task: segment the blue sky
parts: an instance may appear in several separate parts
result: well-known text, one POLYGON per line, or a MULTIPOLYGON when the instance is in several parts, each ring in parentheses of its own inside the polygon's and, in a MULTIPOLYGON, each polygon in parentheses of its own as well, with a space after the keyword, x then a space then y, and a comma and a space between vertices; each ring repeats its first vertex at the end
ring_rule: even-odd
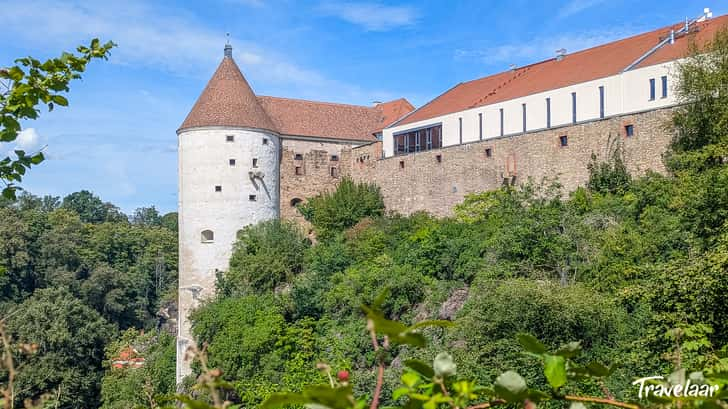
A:
MULTIPOLYGON (((97 37, 119 43, 108 62, 93 62, 82 80, 71 85, 70 107, 43 114, 39 120, 24 124, 27 129, 17 143, 28 151, 44 146, 49 159, 28 174, 22 186, 36 194, 63 195, 86 188, 130 212, 141 206, 155 205, 161 212, 176 211, 177 199, 176 131, 222 57, 225 35, 229 31, 236 60, 257 94, 361 104, 405 97, 418 107, 457 83, 505 70, 511 64, 521 65, 548 58, 559 48, 574 51, 649 30, 699 15, 707 5, 716 15, 728 13, 728 5, 720 1, 596 0, 526 1, 376 1, 210 0, 203 2, 140 1, 106 2, 42 1, 0 1, 0 67, 9 65, 19 56, 50 57, 97 37)), ((0 156, 14 147, 0 144, 0 156)))

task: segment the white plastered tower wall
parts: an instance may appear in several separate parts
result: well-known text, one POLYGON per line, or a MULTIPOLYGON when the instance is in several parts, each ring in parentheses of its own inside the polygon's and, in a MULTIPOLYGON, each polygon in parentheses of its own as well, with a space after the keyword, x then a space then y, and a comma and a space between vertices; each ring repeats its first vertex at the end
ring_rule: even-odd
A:
POLYGON ((273 132, 251 129, 206 128, 182 130, 178 135, 179 151, 179 243, 180 247, 179 296, 179 322, 177 348, 177 382, 191 373, 189 362, 185 361, 186 349, 194 343, 189 315, 202 301, 214 295, 216 272, 227 270, 237 232, 245 226, 279 217, 279 176, 280 138, 273 132), (212 231, 212 239, 202 236, 205 231, 212 231))
POLYGON ((176 377, 178 385, 191 371, 191 363, 186 359, 187 351, 195 342, 191 329, 190 314, 204 301, 214 296, 217 273, 227 270, 239 230, 246 226, 279 217, 280 203, 280 179, 281 139, 273 123, 260 105, 255 95, 232 57, 232 47, 227 44, 223 59, 178 131, 179 221, 179 254, 178 325, 176 377))

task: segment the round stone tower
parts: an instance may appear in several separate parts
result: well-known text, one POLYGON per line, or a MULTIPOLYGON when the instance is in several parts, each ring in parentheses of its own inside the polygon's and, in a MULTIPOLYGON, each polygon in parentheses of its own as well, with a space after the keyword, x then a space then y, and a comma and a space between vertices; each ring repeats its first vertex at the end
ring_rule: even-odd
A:
POLYGON ((204 299, 214 293, 216 272, 227 270, 237 233, 244 226, 279 217, 279 169, 281 142, 273 122, 261 105, 232 57, 232 47, 227 44, 222 61, 178 131, 179 179, 179 310, 177 348, 177 382, 190 373, 190 363, 185 361, 186 350, 194 342, 190 332, 189 313, 204 299))

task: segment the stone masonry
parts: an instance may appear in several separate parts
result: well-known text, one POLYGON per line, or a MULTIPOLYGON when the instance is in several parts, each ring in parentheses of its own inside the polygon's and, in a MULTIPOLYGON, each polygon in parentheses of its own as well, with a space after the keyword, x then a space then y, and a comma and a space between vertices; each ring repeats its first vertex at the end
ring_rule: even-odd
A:
POLYGON ((339 178, 331 176, 330 167, 339 166, 339 175, 349 175, 355 180, 375 183, 381 188, 387 209, 404 214, 423 211, 439 216, 450 216, 455 205, 462 202, 466 194, 496 189, 503 185, 504 181, 522 183, 532 177, 534 181, 557 177, 567 193, 584 184, 588 178, 587 166, 593 153, 603 160, 618 143, 623 147, 626 166, 633 175, 642 175, 648 170, 665 172, 662 156, 672 139, 668 128, 671 108, 592 121, 573 125, 446 147, 441 149, 381 159, 381 141, 353 148, 347 145, 319 146, 298 145, 294 150, 284 146, 281 164, 281 217, 301 221, 301 217, 290 202, 295 198, 303 200, 325 190, 335 188, 339 178), (626 136, 626 125, 633 125, 634 136, 626 136), (305 174, 295 175, 295 166, 303 167, 305 174), (303 156, 302 160, 295 160, 295 149, 303 156), (331 154, 338 155, 338 164, 331 161, 331 154), (561 136, 567 136, 566 146, 561 146, 561 136))

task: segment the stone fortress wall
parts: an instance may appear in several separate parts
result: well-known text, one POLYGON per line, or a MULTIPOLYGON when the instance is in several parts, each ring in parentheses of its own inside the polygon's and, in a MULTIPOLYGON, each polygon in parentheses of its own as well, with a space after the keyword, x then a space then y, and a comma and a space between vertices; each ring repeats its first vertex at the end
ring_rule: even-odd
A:
POLYGON ((622 146, 626 165, 633 175, 641 175, 650 170, 665 173, 662 157, 671 140, 669 121, 674 108, 666 108, 576 124, 446 147, 429 151, 382 159, 382 142, 377 142, 360 146, 315 143, 299 141, 295 144, 284 142, 281 164, 281 218, 303 222, 302 218, 295 208, 294 199, 304 200, 322 191, 334 189, 341 176, 348 175, 355 180, 376 183, 381 189, 387 209, 403 214, 425 211, 438 216, 448 216, 467 194, 496 189, 503 185, 504 181, 522 183, 532 177, 534 181, 557 177, 567 193, 584 184, 588 179, 587 165, 593 153, 603 160, 618 142, 622 146), (633 136, 626 136, 626 125, 632 125, 633 136), (296 167, 303 168, 304 175, 296 175, 296 167), (339 168, 335 175, 331 174, 331 167, 339 168), (562 136, 567 137, 566 146, 562 146, 562 136), (332 155, 336 155, 336 161, 332 161, 332 155))

